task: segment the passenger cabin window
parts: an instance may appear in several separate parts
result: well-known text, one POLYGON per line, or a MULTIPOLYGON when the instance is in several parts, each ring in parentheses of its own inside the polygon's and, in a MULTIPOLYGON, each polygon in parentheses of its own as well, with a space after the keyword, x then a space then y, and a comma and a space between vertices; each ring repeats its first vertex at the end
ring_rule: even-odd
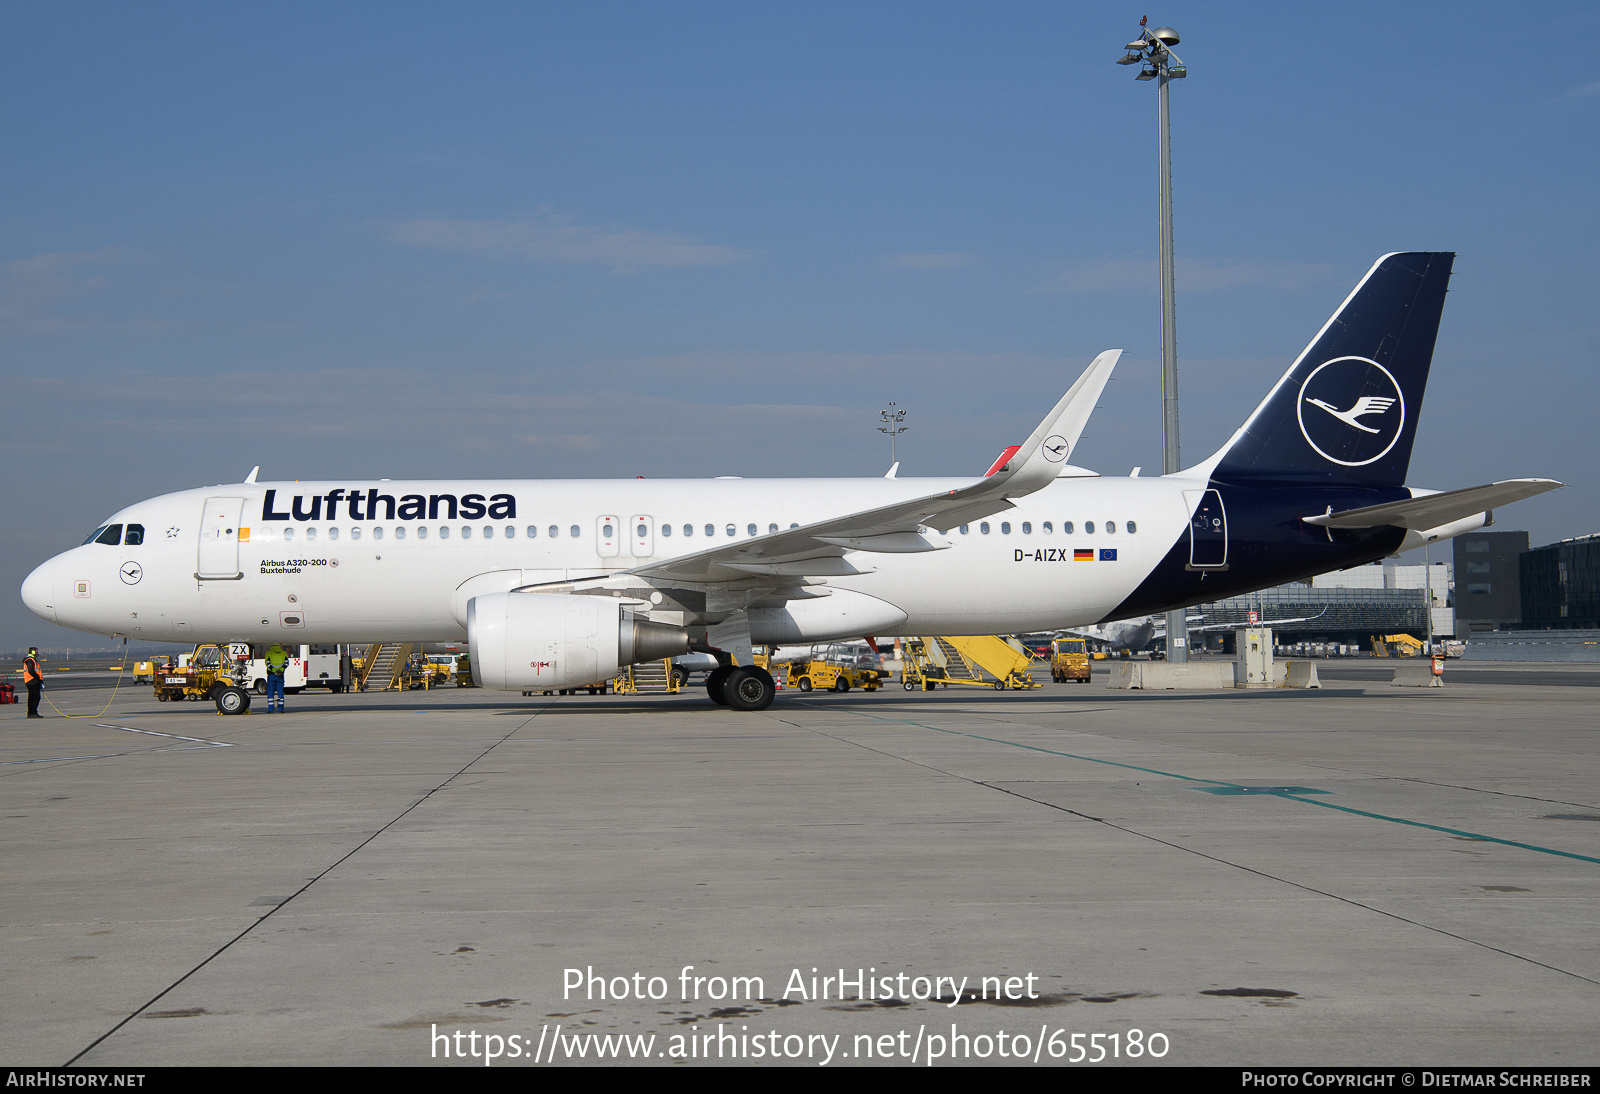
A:
POLYGON ((605 523, 602 527, 602 534, 604 538, 611 539, 614 535, 614 531, 613 526, 609 523, 605 523))
POLYGON ((446 526, 440 526, 438 530, 440 540, 448 539, 450 536, 450 529, 446 526))
POLYGON ((1072 521, 1064 521, 1062 524, 1062 532, 1066 535, 1071 535, 1074 531, 1074 526, 1072 521))
POLYGON ((969 533, 969 525, 963 524, 959 527, 960 534, 965 535, 969 533))
POLYGON ((664 523, 661 527, 662 535, 669 537, 672 535, 672 527, 670 524, 664 523))
POLYGON ((485 526, 482 530, 483 538, 488 539, 492 539, 494 535, 494 528, 491 526, 485 526))
POLYGON ((1043 522, 1042 527, 1042 532, 1045 534, 1051 534, 1053 530, 1052 526, 1052 522, 1043 522))
POLYGON ((646 537, 648 532, 647 526, 643 524, 636 525, 636 533, 638 537, 642 539, 646 537))
POLYGON ((1136 522, 1128 521, 1126 524, 1126 529, 1127 533, 1132 534, 1136 533, 1137 529, 1136 522))
POLYGON ((990 533, 990 526, 988 522, 981 522, 979 527, 981 533, 986 535, 990 533))
POLYGON ((381 541, 384 537, 384 529, 380 525, 372 529, 373 539, 381 541))
POLYGON ((570 526, 570 538, 580 538, 581 535, 580 526, 576 525, 570 526))
POLYGON ((312 542, 316 540, 318 531, 316 527, 312 526, 307 528, 305 532, 307 542, 312 542))
POLYGON ((124 541, 124 545, 141 545, 144 537, 144 529, 143 525, 137 524, 129 524, 126 528, 126 535, 124 541))
POLYGON ((730 524, 726 526, 726 532, 727 536, 732 537, 737 533, 734 525, 730 524))
POLYGON ((404 540, 406 537, 406 529, 402 526, 396 526, 394 537, 397 540, 404 540))
POLYGON ((538 533, 537 526, 530 526, 532 525, 526 527, 526 533, 528 538, 536 538, 538 533))
POLYGON ((757 535, 757 525, 752 523, 747 526, 747 534, 752 537, 757 535))
POLYGON ((559 530, 558 526, 552 525, 548 527, 548 534, 549 538, 554 539, 559 536, 559 530))
POLYGON ((1116 530, 1116 525, 1114 521, 1108 521, 1103 524, 1106 534, 1113 534, 1116 530))
POLYGON ((505 538, 510 539, 515 538, 515 527, 507 525, 504 531, 505 538))
POLYGON ((123 526, 118 524, 107 526, 94 541, 104 545, 121 545, 123 526))
POLYGON ((1086 521, 1084 524, 1084 530, 1086 534, 1093 534, 1095 530, 1093 522, 1086 521))
POLYGON ((713 524, 706 524, 704 528, 705 536, 711 537, 715 535, 715 529, 713 524))
POLYGON ((416 530, 416 537, 420 540, 426 540, 428 535, 428 529, 423 526, 419 526, 416 530))
POLYGON ((694 535, 694 527, 690 524, 685 524, 683 527, 683 533, 686 537, 694 535))
POLYGON ((294 540, 295 536, 295 530, 291 527, 284 528, 283 537, 286 543, 294 540))
POLYGON ((350 534, 351 540, 360 540, 363 531, 359 528, 352 528, 350 534))
POLYGON ((330 541, 337 541, 339 538, 339 529, 336 527, 330 527, 328 530, 328 537, 330 541))
POLYGON ((768 525, 768 533, 773 534, 779 532, 779 526, 775 522, 768 525))
POLYGON ((1008 522, 1001 522, 1001 533, 1008 535, 1011 533, 1011 524, 1008 522))
POLYGON ((462 526, 460 533, 462 539, 470 539, 472 535, 472 528, 469 526, 462 526))
POLYGON ((1031 534, 1033 529, 1031 522, 1022 522, 1021 529, 1023 534, 1031 534))

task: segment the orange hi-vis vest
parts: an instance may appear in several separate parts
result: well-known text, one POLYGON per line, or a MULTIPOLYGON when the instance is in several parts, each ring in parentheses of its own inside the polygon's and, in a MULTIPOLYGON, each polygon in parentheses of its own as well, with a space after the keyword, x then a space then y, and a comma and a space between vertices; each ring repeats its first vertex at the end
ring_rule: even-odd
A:
POLYGON ((42 676, 36 658, 28 655, 24 663, 24 677, 25 685, 42 684, 42 676))

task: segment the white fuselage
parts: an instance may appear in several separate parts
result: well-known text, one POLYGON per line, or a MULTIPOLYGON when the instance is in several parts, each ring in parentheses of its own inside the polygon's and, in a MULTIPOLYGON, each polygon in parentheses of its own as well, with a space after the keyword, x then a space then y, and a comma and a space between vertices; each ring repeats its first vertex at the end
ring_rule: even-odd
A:
MULTIPOLYGON (((128 506, 105 524, 143 526, 142 544, 85 543, 40 565, 23 586, 23 599, 41 617, 82 631, 155 640, 345 642, 466 638, 466 600, 481 593, 602 575, 968 484, 971 479, 721 480, 293 482, 225 485, 170 494, 128 506)), ((1102 619, 1141 582, 1186 530, 1200 482, 1180 477, 1140 479, 1061 478, 1002 512, 948 532, 949 549, 917 554, 850 554, 859 575, 825 578, 819 587, 835 595, 750 614, 755 642, 826 640, 872 634, 980 634, 1054 629, 1102 619)))

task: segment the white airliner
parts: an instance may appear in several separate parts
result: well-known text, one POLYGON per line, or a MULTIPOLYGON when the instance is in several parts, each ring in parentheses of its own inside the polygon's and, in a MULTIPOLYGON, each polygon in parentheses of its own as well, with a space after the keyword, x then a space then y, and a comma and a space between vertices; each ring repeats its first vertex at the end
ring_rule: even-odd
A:
POLYGON ((719 657, 706 685, 713 701, 749 711, 773 701, 773 679, 751 660, 751 644, 808 644, 846 638, 1048 631, 1184 607, 1362 563, 1487 525, 1493 508, 1562 485, 1529 478, 1440 493, 1403 486, 1454 255, 1415 251, 1381 257, 1230 441, 1201 464, 1162 478, 1104 478, 1067 462, 1121 351, 1101 353, 1031 435, 982 478, 833 480, 407 481, 246 482, 168 494, 121 509, 78 546, 38 566, 21 587, 24 603, 45 620, 92 633, 160 640, 340 642, 469 640, 476 678, 507 691, 572 687, 613 676, 621 665, 697 650, 719 657))

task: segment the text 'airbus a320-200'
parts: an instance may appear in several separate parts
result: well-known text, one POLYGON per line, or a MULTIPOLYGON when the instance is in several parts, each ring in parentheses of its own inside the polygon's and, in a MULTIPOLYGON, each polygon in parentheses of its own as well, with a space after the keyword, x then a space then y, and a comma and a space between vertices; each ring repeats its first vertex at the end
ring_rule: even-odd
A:
POLYGON ((45 620, 87 632, 159 640, 342 642, 468 639, 475 678, 496 690, 563 689, 611 677, 624 665, 699 650, 719 659, 706 684, 712 701, 741 710, 763 710, 775 699, 773 678, 753 662, 750 649, 865 636, 1039 632, 1166 611, 1346 568, 1487 525, 1493 508, 1561 486, 1550 479, 1518 479, 1440 493, 1404 485, 1454 254, 1415 251, 1382 256, 1230 440, 1195 467, 1160 477, 1106 478, 1067 462, 1121 351, 1100 353, 1029 437, 979 479, 746 480, 255 482, 183 491, 136 503, 114 514, 83 543, 38 566, 21 587, 26 606, 45 620))

